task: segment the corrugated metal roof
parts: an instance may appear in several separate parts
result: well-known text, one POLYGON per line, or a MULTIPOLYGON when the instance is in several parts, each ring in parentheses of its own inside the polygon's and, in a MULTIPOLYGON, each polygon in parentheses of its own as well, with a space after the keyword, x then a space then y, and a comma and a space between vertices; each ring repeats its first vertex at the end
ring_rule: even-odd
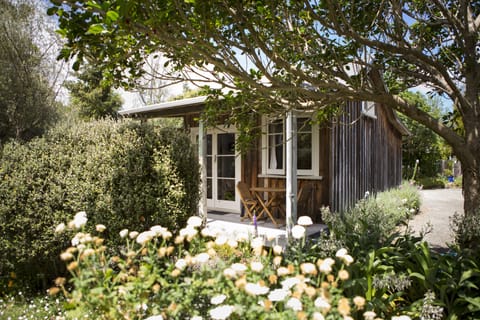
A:
POLYGON ((200 112, 203 108, 206 102, 207 96, 200 96, 197 97, 179 100, 170 101, 162 103, 133 108, 119 111, 119 114, 125 117, 134 117, 147 118, 165 116, 167 117, 180 116, 191 113, 196 113, 200 112))

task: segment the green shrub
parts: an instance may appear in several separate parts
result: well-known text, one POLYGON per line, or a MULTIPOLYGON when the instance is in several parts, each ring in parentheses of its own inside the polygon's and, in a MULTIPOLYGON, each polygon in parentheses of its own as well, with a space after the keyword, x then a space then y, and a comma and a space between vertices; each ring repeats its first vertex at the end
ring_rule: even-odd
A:
POLYGON ((356 248, 362 251, 387 245, 391 242, 392 238, 396 236, 395 231, 400 224, 404 223, 413 215, 417 213, 420 207, 420 195, 416 186, 405 181, 400 187, 376 194, 376 197, 369 197, 358 202, 353 208, 341 213, 332 213, 327 209, 322 209, 322 218, 328 226, 333 238, 343 243, 355 254, 357 253, 356 248))
POLYGON ((423 189, 432 189, 445 188, 446 183, 446 179, 445 178, 437 177, 424 177, 418 179, 417 182, 418 185, 422 186, 423 189))
POLYGON ((100 121, 56 128, 45 136, 24 144, 13 142, 5 145, 1 154, 0 167, 0 244, 0 274, 4 276, 14 269, 19 279, 31 277, 30 284, 36 285, 43 274, 47 278, 62 271, 61 264, 56 263, 60 248, 69 243, 67 238, 53 238, 55 226, 74 214, 78 209, 90 213, 91 227, 99 221, 108 221, 110 233, 105 235, 108 242, 123 228, 144 228, 159 223, 176 231, 196 209, 199 191, 199 171, 194 151, 187 136, 176 130, 161 129, 145 124, 129 122, 100 121))

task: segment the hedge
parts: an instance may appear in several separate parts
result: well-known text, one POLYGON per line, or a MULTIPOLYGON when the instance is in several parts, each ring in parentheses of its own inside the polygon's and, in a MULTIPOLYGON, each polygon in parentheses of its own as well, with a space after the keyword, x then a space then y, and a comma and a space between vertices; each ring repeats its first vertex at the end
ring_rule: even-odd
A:
POLYGON ((60 126, 51 131, 47 135, 24 144, 14 141, 4 145, 0 157, 0 244, 0 276, 5 276, 14 270, 19 278, 27 279, 30 283, 43 274, 47 279, 57 275, 63 270, 58 269, 58 255, 69 239, 54 236, 55 226, 79 211, 86 211, 90 218, 88 227, 93 230, 96 224, 108 222, 110 231, 106 235, 106 241, 112 241, 122 228, 141 229, 158 224, 177 231, 195 211, 199 195, 199 170, 194 150, 187 135, 175 129, 162 129, 151 125, 128 121, 105 120, 97 122, 79 123, 74 126, 60 126))

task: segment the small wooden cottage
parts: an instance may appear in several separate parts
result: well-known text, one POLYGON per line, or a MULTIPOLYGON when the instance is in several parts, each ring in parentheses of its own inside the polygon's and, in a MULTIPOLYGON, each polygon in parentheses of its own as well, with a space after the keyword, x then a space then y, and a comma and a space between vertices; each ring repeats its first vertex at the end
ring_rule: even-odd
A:
MULTIPOLYGON (((378 104, 362 102, 354 102, 345 104, 345 112, 333 122, 321 126, 310 123, 310 115, 306 113, 296 114, 296 170, 297 190, 304 191, 298 201, 298 215, 309 215, 315 222, 321 222, 320 210, 321 206, 329 206, 333 212, 344 210, 366 195, 367 191, 372 194, 401 184, 402 154, 402 135, 408 134, 408 130, 401 124, 393 111, 378 104)), ((250 150, 241 155, 236 154, 235 149, 236 132, 234 127, 220 127, 207 130, 206 172, 207 170, 207 202, 208 210, 228 212, 240 212, 241 206, 236 187, 237 181, 243 181, 252 186, 286 187, 286 121, 282 118, 271 119, 265 117, 258 120, 262 127, 262 135, 250 150)), ((161 117, 183 117, 185 128, 191 133, 192 141, 196 141, 199 131, 198 119, 205 105, 206 96, 162 103, 138 108, 120 111, 123 116, 143 119, 161 117)))

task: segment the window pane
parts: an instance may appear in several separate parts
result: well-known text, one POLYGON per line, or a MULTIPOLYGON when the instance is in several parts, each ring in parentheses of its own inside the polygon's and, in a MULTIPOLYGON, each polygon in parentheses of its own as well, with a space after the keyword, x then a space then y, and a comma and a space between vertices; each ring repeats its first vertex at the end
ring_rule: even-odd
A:
POLYGON ((268 130, 268 134, 282 134, 283 130, 283 120, 273 120, 269 125, 268 130))
POLYGON ((218 156, 217 159, 217 171, 218 169, 217 176, 220 177, 226 177, 235 178, 235 156, 218 156))
POLYGON ((217 154, 222 155, 231 154, 235 154, 235 134, 231 133, 226 133, 228 134, 218 134, 217 139, 217 154))
POLYGON ((312 170, 312 127, 310 118, 297 118, 297 128, 298 132, 297 139, 297 169, 304 170, 312 170))
POLYGON ((299 133, 297 140, 297 168, 303 170, 308 170, 312 169, 312 137, 311 133, 299 133))
POLYGON ((311 122, 309 118, 298 118, 297 121, 297 128, 298 132, 312 132, 311 125, 310 121, 311 122))
POLYGON ((207 136, 207 153, 208 155, 212 155, 212 136, 213 135, 209 134, 207 136))
POLYGON ((212 180, 211 178, 207 178, 207 197, 208 199, 212 199, 213 198, 212 191, 213 186, 212 184, 212 180))
POLYGON ((212 177, 212 161, 213 159, 211 155, 209 156, 207 156, 207 177, 212 177))
POLYGON ((218 179, 217 188, 218 186, 218 195, 217 199, 220 200, 235 201, 235 180, 233 179, 218 179))
POLYGON ((268 166, 269 169, 283 169, 283 134, 277 134, 275 135, 270 135, 269 137, 268 160, 269 165, 268 166))

